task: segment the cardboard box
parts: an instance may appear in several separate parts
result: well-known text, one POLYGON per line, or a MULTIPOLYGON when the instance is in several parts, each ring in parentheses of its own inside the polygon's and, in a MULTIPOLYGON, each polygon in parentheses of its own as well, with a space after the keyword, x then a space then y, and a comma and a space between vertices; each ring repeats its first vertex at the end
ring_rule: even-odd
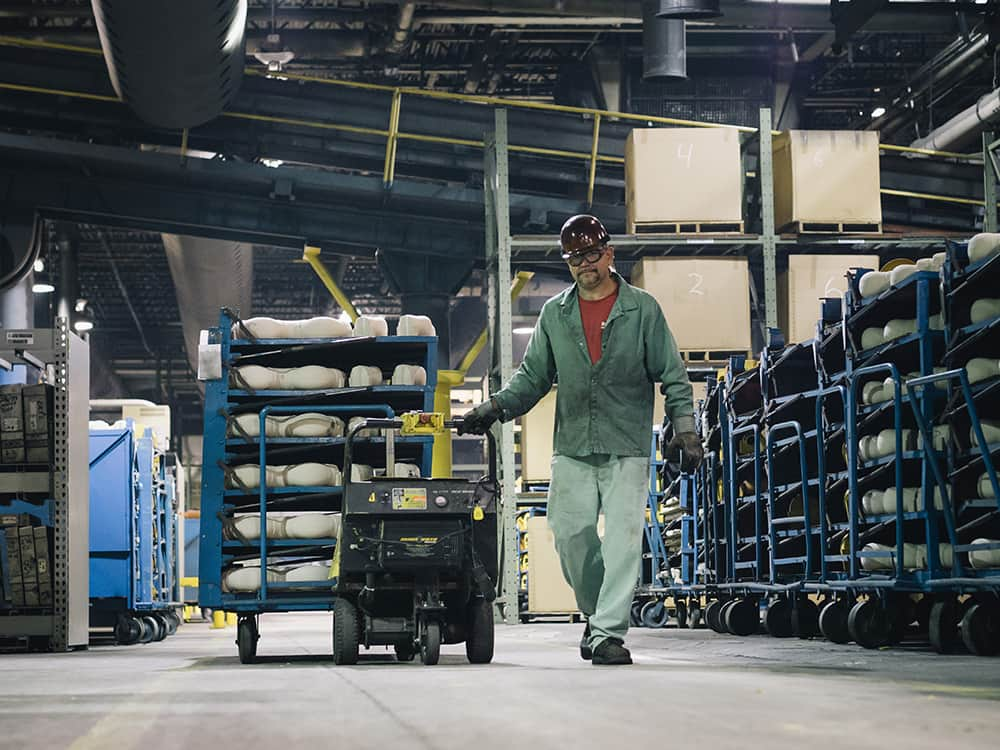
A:
POLYGON ((749 351, 751 346, 749 284, 749 267, 747 258, 679 258, 643 257, 633 268, 631 283, 649 292, 659 302, 679 349, 689 351, 749 351))
POLYGON ((17 527, 8 526, 4 531, 7 561, 6 567, 11 595, 11 603, 16 606, 24 606, 24 601, 20 555, 20 545, 17 527))
POLYGON ((632 130, 626 141, 625 160, 627 231, 632 234, 636 223, 736 223, 742 221, 742 197, 743 171, 740 150, 740 133, 730 128, 650 128, 632 130))
POLYGON ((575 594, 564 578, 554 542, 554 537, 545 516, 533 516, 527 521, 528 571, 528 610, 532 612, 545 613, 570 613, 578 611, 575 594))
POLYGON ((25 457, 24 460, 26 463, 51 464, 51 453, 49 440, 46 438, 39 440, 26 440, 24 450, 25 457))
POLYGON ((521 436, 520 440, 522 489, 530 482, 548 482, 551 478, 551 461, 553 449, 553 436, 555 419, 556 389, 554 388, 545 396, 527 413, 521 417, 521 436))
POLYGON ((50 386, 43 384, 24 386, 22 390, 23 415, 24 419, 24 437, 25 441, 48 439, 52 431, 52 408, 53 392, 50 386))
POLYGON ((51 606, 53 602, 53 593, 51 569, 52 565, 52 559, 50 554, 49 531, 47 527, 34 527, 33 529, 39 597, 40 606, 51 606))
POLYGON ((813 338, 820 315, 821 299, 827 297, 842 297, 847 289, 846 272, 851 268, 864 267, 877 269, 879 265, 879 255, 790 255, 789 260, 789 269, 778 276, 778 306, 779 326, 785 334, 786 343, 796 343, 813 338))
POLYGON ((23 429, 22 386, 16 384, 0 386, 0 434, 0 439, 9 439, 15 441, 24 440, 23 429))
POLYGON ((879 134, 874 131, 804 131, 792 130, 775 136, 772 147, 774 178, 775 226, 780 229, 795 222, 821 224, 881 224, 882 217, 880 193, 879 134))

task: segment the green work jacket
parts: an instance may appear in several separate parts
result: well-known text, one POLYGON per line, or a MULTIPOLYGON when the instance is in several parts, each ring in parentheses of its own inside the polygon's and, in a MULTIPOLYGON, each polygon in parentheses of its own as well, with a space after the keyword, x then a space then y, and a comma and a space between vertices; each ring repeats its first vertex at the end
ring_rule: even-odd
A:
POLYGON ((493 397, 505 421, 527 413, 558 381, 553 450, 555 454, 571 456, 610 454, 620 456, 649 456, 653 419, 654 383, 661 383, 660 392, 665 395, 665 409, 677 432, 694 431, 692 389, 682 360, 658 302, 646 291, 630 286, 620 275, 612 272, 619 285, 618 295, 602 333, 601 358, 592 365, 584 333, 576 284, 545 302, 522 362, 506 386, 493 397))

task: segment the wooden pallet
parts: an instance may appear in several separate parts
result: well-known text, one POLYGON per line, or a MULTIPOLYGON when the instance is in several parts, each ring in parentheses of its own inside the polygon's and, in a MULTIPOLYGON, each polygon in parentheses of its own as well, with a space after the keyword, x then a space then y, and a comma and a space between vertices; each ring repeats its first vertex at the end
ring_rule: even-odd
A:
POLYGON ((792 222, 782 227, 781 232, 800 234, 882 234, 882 223, 850 222, 792 222))
POLYGON ((749 360, 753 359, 753 353, 749 350, 680 350, 680 354, 683 360, 689 364, 726 364, 731 356, 744 356, 749 360))
POLYGON ((627 228, 628 234, 707 235, 740 235, 744 233, 744 222, 643 222, 639 223, 629 222, 627 228))

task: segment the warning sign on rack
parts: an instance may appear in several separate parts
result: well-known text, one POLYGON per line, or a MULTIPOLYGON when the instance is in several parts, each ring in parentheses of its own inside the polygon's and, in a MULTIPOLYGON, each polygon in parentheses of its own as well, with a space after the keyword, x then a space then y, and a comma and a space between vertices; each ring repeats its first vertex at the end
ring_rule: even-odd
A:
POLYGON ((13 330, 6 332, 6 343, 12 345, 33 345, 34 341, 33 331, 17 331, 13 330))
POLYGON ((393 510, 427 510, 427 495, 426 488, 392 488, 392 504, 393 510))

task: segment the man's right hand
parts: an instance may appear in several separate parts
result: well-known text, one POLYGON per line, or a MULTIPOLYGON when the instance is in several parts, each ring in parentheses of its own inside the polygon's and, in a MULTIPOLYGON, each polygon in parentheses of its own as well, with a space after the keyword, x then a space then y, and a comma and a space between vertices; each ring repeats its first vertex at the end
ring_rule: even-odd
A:
POLYGON ((490 428, 501 416, 500 410, 493 403, 491 398, 475 407, 465 415, 462 425, 457 429, 458 435, 471 434, 484 435, 490 428))

